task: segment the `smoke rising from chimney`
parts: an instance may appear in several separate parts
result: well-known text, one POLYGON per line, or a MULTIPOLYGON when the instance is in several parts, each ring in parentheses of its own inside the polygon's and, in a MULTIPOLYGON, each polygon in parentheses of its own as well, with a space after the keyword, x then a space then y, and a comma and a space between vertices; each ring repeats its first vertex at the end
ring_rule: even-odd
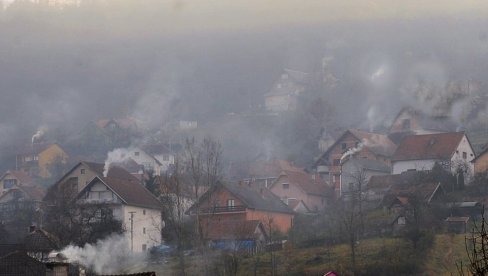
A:
POLYGON ((44 136, 47 131, 47 128, 43 126, 44 127, 39 127, 37 131, 32 137, 31 139, 32 143, 33 144, 40 141, 44 136))
POLYGON ((118 273, 125 270, 129 267, 131 267, 142 260, 143 256, 138 256, 130 252, 128 242, 124 235, 112 235, 103 240, 99 240, 94 244, 86 244, 82 247, 70 245, 60 251, 71 263, 76 263, 94 271, 96 274, 109 274, 118 273))
POLYGON ((105 177, 107 177, 110 169, 113 164, 118 164, 123 163, 130 160, 131 156, 131 152, 135 151, 134 150, 133 148, 120 148, 116 149, 113 149, 115 150, 109 152, 105 161, 103 175, 105 177))

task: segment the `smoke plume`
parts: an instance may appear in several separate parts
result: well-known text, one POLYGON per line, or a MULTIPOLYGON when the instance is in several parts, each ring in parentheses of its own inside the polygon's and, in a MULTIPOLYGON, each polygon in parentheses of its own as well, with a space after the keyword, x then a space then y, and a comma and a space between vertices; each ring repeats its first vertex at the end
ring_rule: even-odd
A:
POLYGON ((105 161, 104 169, 103 173, 104 177, 107 177, 110 169, 113 164, 118 164, 123 163, 130 160, 131 155, 130 154, 133 150, 133 148, 120 148, 116 149, 113 149, 115 150, 109 152, 105 161))
POLYGON ((33 135, 31 139, 33 144, 34 143, 39 142, 43 137, 45 134, 47 130, 47 128, 45 127, 42 127, 38 128, 37 132, 33 135))
POLYGON ((110 274, 125 271, 130 267, 141 261, 141 256, 136 256, 130 252, 127 240, 123 235, 112 235, 105 239, 97 241, 95 244, 86 244, 82 247, 71 245, 69 245, 60 252, 65 255, 70 262, 79 264, 93 271, 98 274, 110 274))

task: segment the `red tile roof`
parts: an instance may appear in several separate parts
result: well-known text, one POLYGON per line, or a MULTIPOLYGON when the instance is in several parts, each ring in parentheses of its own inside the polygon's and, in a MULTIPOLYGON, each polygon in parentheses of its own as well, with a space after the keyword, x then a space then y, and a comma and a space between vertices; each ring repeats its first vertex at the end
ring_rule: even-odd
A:
POLYGON ((101 181, 103 183, 107 186, 116 194, 128 205, 156 209, 161 209, 162 207, 161 202, 156 198, 140 183, 131 175, 131 178, 126 179, 113 177, 110 176, 106 177, 97 176, 77 195, 80 196, 92 186, 96 183, 101 181))
POLYGON ((305 193, 313 195, 326 196, 330 194, 332 190, 328 186, 324 180, 317 176, 316 176, 314 180, 313 176, 303 171, 283 171, 281 175, 287 177, 290 184, 294 184, 299 186, 305 193))
POLYGON ((414 135, 405 137, 399 145, 392 158, 393 161, 408 160, 442 159, 450 159, 455 152, 459 144, 464 136, 464 132, 454 132, 452 133, 429 134, 423 135, 414 135))

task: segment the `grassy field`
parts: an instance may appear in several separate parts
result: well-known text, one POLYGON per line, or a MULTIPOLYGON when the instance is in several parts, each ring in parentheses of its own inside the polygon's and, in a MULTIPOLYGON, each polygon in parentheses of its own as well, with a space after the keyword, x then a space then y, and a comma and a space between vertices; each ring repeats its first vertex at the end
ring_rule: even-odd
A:
MULTIPOLYGON (((456 264, 467 261, 464 243, 464 235, 451 235, 443 234, 435 236, 431 247, 425 250, 414 249, 411 242, 398 238, 378 238, 363 240, 359 243, 357 248, 356 269, 357 275, 458 275, 456 264)), ((353 271, 349 247, 344 244, 329 247, 323 246, 300 249, 288 249, 274 253, 276 259, 277 275, 321 275, 332 270, 342 275, 353 275, 353 271)), ((271 275, 271 265, 270 252, 250 257, 244 257, 239 260, 238 275, 271 275)), ((177 275, 177 262, 173 258, 169 263, 146 267, 146 271, 151 270, 157 271, 159 275, 177 275)), ((202 259, 196 256, 188 257, 186 270, 189 275, 201 275, 202 259)), ((209 259, 219 260, 222 255, 216 254, 209 259)), ((224 275, 224 269, 219 268, 219 274, 224 275)), ((221 263, 216 265, 222 267, 221 263)))

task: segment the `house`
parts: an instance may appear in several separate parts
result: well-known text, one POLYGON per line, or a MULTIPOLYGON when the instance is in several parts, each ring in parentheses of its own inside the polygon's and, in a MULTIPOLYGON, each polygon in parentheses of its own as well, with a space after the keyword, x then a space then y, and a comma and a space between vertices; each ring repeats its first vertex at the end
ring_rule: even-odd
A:
POLYGON ((467 225, 469 221, 469 217, 455 217, 451 216, 445 219, 445 221, 447 230, 448 233, 465 234, 467 231, 467 225))
POLYGON ((281 76, 273 85, 272 89, 264 95, 265 99, 265 105, 266 111, 273 112, 277 112, 292 111, 296 110, 298 100, 298 96, 304 92, 312 82, 313 78, 312 74, 288 69, 285 69, 281 76))
POLYGON ((51 177, 53 168, 57 163, 66 164, 69 157, 65 150, 57 143, 32 143, 31 145, 26 147, 16 155, 16 170, 20 170, 25 172, 31 176, 37 176, 43 178, 47 178, 51 177))
POLYGON ((348 158, 342 163, 341 170, 341 178, 340 195, 341 197, 348 194, 353 188, 358 190, 365 191, 368 182, 372 176, 377 175, 389 175, 391 171, 391 167, 387 165, 383 162, 376 160, 362 159, 352 158, 348 158), (358 187, 359 184, 362 187, 358 187))
POLYGON ((488 146, 487 148, 480 152, 478 156, 475 157, 472 161, 474 168, 474 174, 480 174, 484 173, 488 171, 488 146))
POLYGON ((22 171, 9 170, 4 174, 0 177, 0 195, 1 195, 9 191, 9 190, 18 188, 24 186, 38 186, 38 185, 31 176, 29 176, 26 172, 22 171))
POLYGON ((270 160, 257 160, 253 162, 245 162, 237 164, 236 163, 232 164, 231 170, 230 174, 232 179, 243 181, 245 183, 253 185, 254 187, 267 188, 280 176, 281 172, 286 171, 303 171, 303 169, 293 166, 289 161, 277 159, 272 159, 270 160))
POLYGON ((200 223, 209 225, 209 227, 224 222, 231 221, 235 222, 242 221, 259 220, 264 226, 268 234, 271 231, 279 231, 286 234, 291 227, 293 222, 294 212, 283 202, 276 196, 266 189, 262 188, 255 189, 241 182, 240 184, 228 184, 218 183, 201 196, 197 202, 189 209, 188 213, 193 216, 200 214, 200 223))
POLYGON ((161 175, 162 167, 162 163, 156 158, 151 154, 150 154, 138 147, 135 147, 130 149, 130 159, 132 160, 139 165, 143 167, 145 171, 151 171, 156 175, 161 175))
POLYGON ((399 145, 392 158, 393 174, 399 174, 406 171, 413 170, 431 170, 436 163, 441 165, 445 170, 450 172, 455 175, 462 174, 467 181, 474 173, 473 163, 471 161, 475 158, 473 149, 469 140, 464 132, 452 132, 450 133, 427 134, 421 135, 413 135, 405 137, 399 145))
POLYGON ((226 250, 239 251, 250 253, 256 253, 264 248, 269 238, 264 226, 260 220, 251 220, 233 221, 229 220, 213 225, 202 224, 204 225, 202 231, 206 241, 213 248, 226 250))
MULTIPOLYGON (((67 196, 74 197, 82 190, 97 176, 103 177, 104 168, 104 164, 100 163, 88 162, 82 161, 77 164, 49 188, 44 199, 45 201, 50 202, 55 201, 60 194, 60 192, 67 196)), ((108 172, 108 177, 125 179, 125 180, 129 179, 142 185, 141 180, 136 177, 126 170, 117 166, 113 166, 108 172)))
POLYGON ((392 203, 394 201, 398 201, 405 205, 404 199, 414 196, 427 203, 429 203, 443 193, 443 189, 441 183, 430 177, 427 172, 417 171, 409 171, 400 174, 390 175, 376 175, 371 177, 367 184, 366 195, 367 200, 375 201, 378 200, 387 205, 392 203))
POLYGON ((98 207, 96 206, 101 205, 109 207, 114 218, 121 221, 126 232, 126 238, 133 252, 142 252, 161 243, 161 230, 163 225, 161 217, 162 205, 149 191, 131 176, 130 178, 124 178, 123 175, 109 174, 107 177, 97 176, 88 183, 78 194, 76 198, 78 205, 83 208, 98 207))
POLYGON ((303 171, 291 170, 293 171, 282 171, 280 175, 274 183, 269 188, 270 191, 277 196, 284 202, 290 206, 289 204, 302 201, 306 208, 315 212, 322 210, 325 208, 333 195, 333 191, 328 186, 324 180, 317 175, 311 175, 303 171))
POLYGON ((406 107, 399 112, 393 121, 389 130, 389 138, 398 144, 406 135, 418 135, 451 132, 456 130, 457 126, 449 117, 443 116, 430 116, 420 111, 410 107, 406 107))
POLYGON ((350 158, 374 160, 384 163, 386 165, 390 165, 390 159, 394 152, 395 152, 396 146, 386 135, 382 134, 373 133, 355 129, 349 129, 344 132, 327 151, 322 154, 315 163, 314 166, 315 171, 333 187, 338 195, 340 193, 341 173, 341 164, 346 158, 350 158))
POLYGON ((161 172, 165 172, 172 167, 175 163, 175 159, 176 155, 182 151, 182 146, 179 144, 151 144, 142 146, 142 149, 147 153, 154 157, 160 164, 161 172))

